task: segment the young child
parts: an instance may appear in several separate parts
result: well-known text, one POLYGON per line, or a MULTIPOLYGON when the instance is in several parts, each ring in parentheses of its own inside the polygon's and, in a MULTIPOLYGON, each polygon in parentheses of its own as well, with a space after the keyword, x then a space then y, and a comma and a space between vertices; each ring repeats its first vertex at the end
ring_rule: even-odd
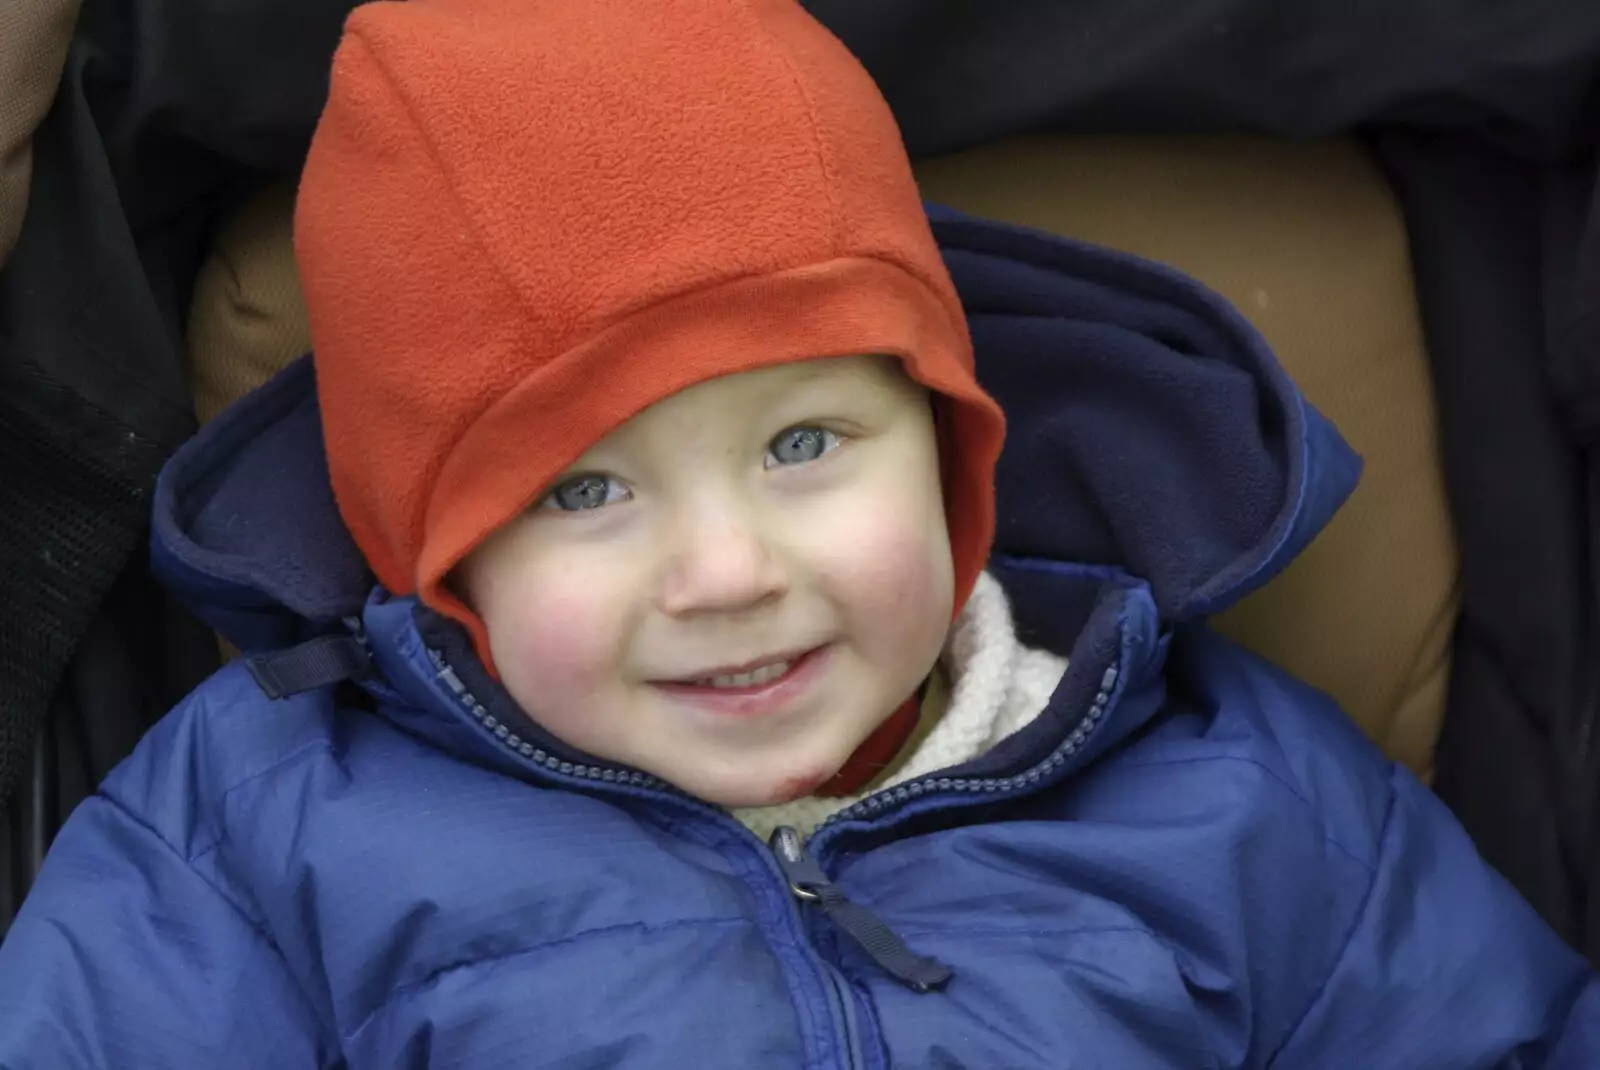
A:
POLYGON ((1600 985, 1477 854, 1443 808, 1313 691, 1204 630, 1200 620, 1263 583, 1308 542, 1353 485, 1357 464, 1234 312, 1173 272, 1059 240, 922 209, 889 110, 855 61, 791 0, 414 0, 366 5, 351 17, 300 193, 296 239, 317 350, 198 435, 165 471, 154 512, 156 564, 245 653, 164 720, 69 822, 0 954, 0 1067, 21 1068, 966 1067, 1591 1068, 1600 1064, 1600 985))

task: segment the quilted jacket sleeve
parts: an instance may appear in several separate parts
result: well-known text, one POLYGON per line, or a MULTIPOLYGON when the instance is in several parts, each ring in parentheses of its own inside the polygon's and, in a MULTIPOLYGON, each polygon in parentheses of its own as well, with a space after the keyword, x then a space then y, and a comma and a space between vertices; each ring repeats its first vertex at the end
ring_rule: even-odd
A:
POLYGON ((42 873, 0 950, 0 1066, 10 1070, 127 1070, 229 1067, 238 1070, 290 1070, 337 1065, 318 1038, 325 1032, 274 946, 224 895, 138 816, 103 794, 89 800, 74 813, 47 857, 42 873))
POLYGON ((1551 931, 1519 895, 1480 859, 1467 836, 1439 801, 1408 773, 1395 769, 1376 873, 1342 950, 1315 999, 1268 1065, 1281 1070, 1345 1067, 1457 1070, 1463 1066, 1504 1070, 1576 1070, 1600 1066, 1600 978, 1551 931))

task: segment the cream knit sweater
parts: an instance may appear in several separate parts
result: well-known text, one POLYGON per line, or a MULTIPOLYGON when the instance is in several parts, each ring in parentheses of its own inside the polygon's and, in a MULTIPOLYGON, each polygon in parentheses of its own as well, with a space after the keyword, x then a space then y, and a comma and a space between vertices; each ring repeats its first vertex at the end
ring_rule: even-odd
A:
POLYGON ((1017 640, 1008 601, 998 581, 984 572, 953 626, 940 662, 950 683, 947 703, 941 711, 934 702, 925 705, 922 716, 935 722, 919 724, 914 750, 891 773, 860 794, 841 798, 807 797, 777 806, 734 810, 734 816, 764 840, 777 826, 790 825, 806 836, 830 816, 873 793, 972 760, 1031 722, 1043 709, 1066 671, 1067 659, 1049 652, 1025 647, 1017 640))

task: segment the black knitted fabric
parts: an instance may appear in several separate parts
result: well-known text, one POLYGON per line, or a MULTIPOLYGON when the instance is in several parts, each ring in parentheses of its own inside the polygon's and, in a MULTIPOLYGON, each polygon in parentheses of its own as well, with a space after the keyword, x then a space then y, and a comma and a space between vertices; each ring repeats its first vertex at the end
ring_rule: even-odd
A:
POLYGON ((105 594, 136 548, 145 528, 150 492, 166 451, 89 404, 25 361, 9 356, 0 363, 0 800, 8 799, 25 772, 30 748, 72 652, 105 594))

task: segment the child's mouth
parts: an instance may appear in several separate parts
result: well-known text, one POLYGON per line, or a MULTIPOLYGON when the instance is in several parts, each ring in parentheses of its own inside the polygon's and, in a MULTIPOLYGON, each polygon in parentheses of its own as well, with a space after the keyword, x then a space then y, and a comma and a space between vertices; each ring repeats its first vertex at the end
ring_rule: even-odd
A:
POLYGON ((724 690, 762 686, 787 675, 798 659, 787 659, 764 664, 752 670, 729 674, 721 674, 687 681, 691 686, 706 687, 724 690))
POLYGON ((809 686, 826 660, 827 646, 794 653, 784 654, 755 663, 679 680, 659 681, 654 685, 670 696, 707 709, 748 716, 771 712, 786 704, 809 686))

